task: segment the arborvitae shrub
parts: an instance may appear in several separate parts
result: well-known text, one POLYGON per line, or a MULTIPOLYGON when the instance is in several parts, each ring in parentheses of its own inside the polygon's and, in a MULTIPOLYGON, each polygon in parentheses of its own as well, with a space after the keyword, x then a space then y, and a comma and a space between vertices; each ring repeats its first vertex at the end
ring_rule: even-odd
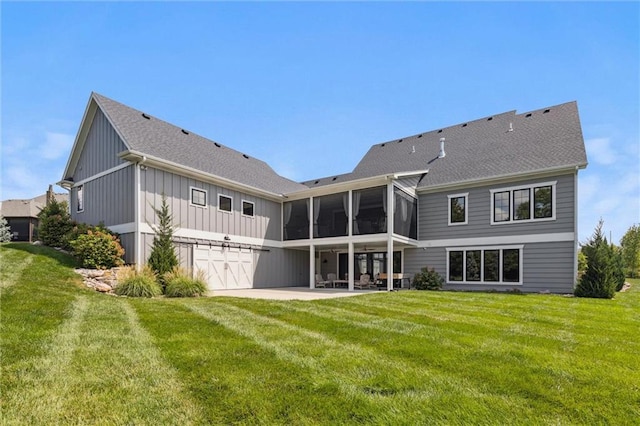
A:
POLYGON ((38 213, 39 222, 38 231, 38 239, 44 244, 51 247, 63 247, 65 244, 65 236, 73 227, 68 210, 68 206, 66 201, 59 202, 53 200, 38 213))
POLYGON ((175 268, 170 272, 165 275, 165 295, 168 297, 190 297, 201 296, 205 294, 207 290, 207 286, 204 278, 204 274, 200 271, 193 276, 185 270, 181 268, 175 268))
POLYGON ((86 234, 79 235, 78 238, 71 242, 73 252, 79 259, 82 263, 82 266, 86 268, 107 269, 123 265, 124 250, 115 236, 100 230, 88 230, 86 234))
POLYGON ((625 277, 624 264, 622 254, 620 248, 616 247, 612 247, 613 276, 616 287, 615 286, 616 291, 620 291, 624 287, 625 281, 625 277))
POLYGON ((602 232, 603 221, 601 219, 592 237, 582 249, 587 258, 587 267, 584 274, 580 278, 574 292, 575 296, 580 297, 605 298, 611 298, 615 295, 616 288, 615 271, 616 267, 613 256, 613 251, 602 232))
POLYGON ((141 271, 137 271, 131 267, 118 271, 118 284, 114 290, 117 295, 132 297, 154 297, 162 294, 162 290, 156 279, 155 274, 152 269, 146 266, 141 271))
POLYGON ((174 251, 172 239, 174 229, 172 223, 173 219, 166 200, 166 196, 162 193, 162 203, 160 208, 153 208, 159 224, 152 226, 155 232, 152 246, 152 250, 148 262, 149 265, 157 275, 161 285, 165 285, 164 275, 172 271, 178 265, 178 261, 174 251))
POLYGON ((444 279, 434 270, 427 267, 422 268, 420 273, 415 274, 413 281, 414 287, 418 290, 438 290, 442 289, 444 283, 444 279))

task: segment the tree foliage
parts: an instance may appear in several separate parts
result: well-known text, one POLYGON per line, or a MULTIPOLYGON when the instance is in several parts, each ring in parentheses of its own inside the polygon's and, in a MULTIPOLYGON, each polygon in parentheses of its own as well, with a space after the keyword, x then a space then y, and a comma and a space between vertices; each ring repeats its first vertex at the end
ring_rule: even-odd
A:
POLYGON ((53 198, 38 214, 39 221, 38 232, 38 239, 45 245, 52 247, 63 247, 66 243, 65 238, 66 234, 71 230, 73 226, 68 209, 68 205, 66 201, 58 202, 53 198))
POLYGON ((627 231, 622 238, 621 243, 621 255, 626 275, 633 278, 640 276, 640 225, 632 225, 627 231))
POLYGON ((601 219, 595 230, 593 235, 582 248, 587 260, 587 266, 585 272, 581 277, 575 289, 574 294, 579 297, 608 298, 613 298, 616 290, 617 282, 617 265, 613 249, 608 243, 602 231, 603 223, 601 219))
POLYGON ((11 241, 12 235, 8 223, 4 216, 0 215, 0 243, 7 242, 11 241))
POLYGON ((163 287, 165 282, 164 276, 178 265, 178 261, 176 257, 172 240, 174 229, 172 224, 173 218, 168 206, 165 194, 162 194, 162 202, 160 208, 153 207, 157 220, 157 225, 151 225, 155 233, 152 245, 152 250, 148 262, 149 265, 156 274, 163 287))

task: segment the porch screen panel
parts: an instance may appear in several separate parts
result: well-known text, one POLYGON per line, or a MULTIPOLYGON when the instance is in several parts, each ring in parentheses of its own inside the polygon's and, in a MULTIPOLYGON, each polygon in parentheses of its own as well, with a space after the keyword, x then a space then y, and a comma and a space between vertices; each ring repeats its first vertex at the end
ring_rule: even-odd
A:
POLYGON ((416 199, 403 191, 394 187, 394 233, 410 238, 417 239, 417 210, 418 208, 416 199))
POLYGON ((348 213, 345 209, 345 200, 348 200, 348 193, 339 193, 318 197, 314 197, 313 202, 313 228, 314 238, 344 236, 348 235, 348 230, 347 226, 348 220, 348 213))
POLYGON ((309 239, 309 200, 306 199, 302 200, 297 200, 283 203, 283 236, 284 240, 288 240, 309 239))
POLYGON ((386 233, 386 225, 387 215, 385 207, 386 205, 386 186, 383 186, 361 190, 354 190, 352 200, 353 206, 352 231, 354 235, 361 235, 382 233, 386 233))

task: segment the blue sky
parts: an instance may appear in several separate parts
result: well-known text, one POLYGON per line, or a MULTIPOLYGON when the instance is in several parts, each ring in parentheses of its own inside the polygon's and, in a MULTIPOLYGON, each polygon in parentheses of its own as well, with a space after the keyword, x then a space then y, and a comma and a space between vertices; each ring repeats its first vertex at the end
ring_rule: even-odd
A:
POLYGON ((1 2, 1 76, 2 162, 0 199, 30 198, 44 192, 48 185, 60 180, 91 91, 99 93, 268 162, 279 173, 297 181, 351 171, 372 144, 507 111, 523 112, 574 100, 578 102, 590 166, 579 174, 579 239, 585 242, 602 216, 616 244, 629 226, 640 221, 640 110, 640 7, 638 3, 550 3, 412 3, 324 3, 98 2, 33 3, 1 2))

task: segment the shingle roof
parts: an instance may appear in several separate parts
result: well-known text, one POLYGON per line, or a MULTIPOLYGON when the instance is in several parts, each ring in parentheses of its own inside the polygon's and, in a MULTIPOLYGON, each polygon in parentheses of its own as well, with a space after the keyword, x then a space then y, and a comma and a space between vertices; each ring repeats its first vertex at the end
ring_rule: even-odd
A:
POLYGON ((279 194, 307 188, 303 185, 278 175, 268 164, 191 132, 178 127, 145 113, 146 119, 142 112, 93 92, 93 97, 130 149, 149 156, 175 163, 264 191, 279 194))
MULTIPOLYGON (((587 163, 585 148, 576 102, 567 103, 520 114, 513 111, 374 145, 369 150, 352 172, 338 177, 341 182, 387 174, 429 169, 429 173, 421 181, 420 188, 487 179, 500 176, 531 173, 543 170, 577 166, 584 167, 587 163), (437 158, 440 146, 439 140, 445 138, 445 158, 437 158)), ((329 177, 305 182, 312 188, 334 183, 329 177)))
MULTIPOLYGON (((36 218, 41 209, 46 205, 46 193, 32 199, 11 199, 0 202, 0 214, 4 217, 27 217, 36 218)), ((65 201, 68 203, 68 193, 55 193, 54 196, 57 202, 65 201)))

